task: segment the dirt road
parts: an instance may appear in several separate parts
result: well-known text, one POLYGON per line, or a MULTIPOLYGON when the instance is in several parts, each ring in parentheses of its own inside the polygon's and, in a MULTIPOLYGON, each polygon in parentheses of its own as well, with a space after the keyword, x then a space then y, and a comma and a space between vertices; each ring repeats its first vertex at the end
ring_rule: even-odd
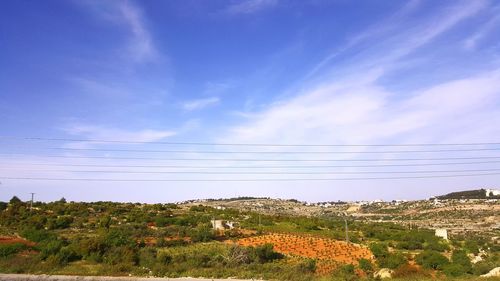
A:
POLYGON ((17 274, 0 274, 0 280, 3 281, 165 281, 169 280, 174 281, 229 281, 227 280, 236 281, 248 281, 250 280, 232 279, 211 279, 183 277, 184 278, 155 278, 133 277, 118 277, 96 276, 78 276, 56 275, 39 275, 17 274))

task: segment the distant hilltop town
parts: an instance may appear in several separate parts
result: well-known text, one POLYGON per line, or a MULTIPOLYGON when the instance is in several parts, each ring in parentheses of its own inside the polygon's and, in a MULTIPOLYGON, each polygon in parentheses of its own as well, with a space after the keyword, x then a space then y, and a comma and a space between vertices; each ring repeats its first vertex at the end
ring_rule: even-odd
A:
POLYGON ((434 197, 437 199, 443 200, 450 199, 500 199, 500 190, 498 189, 480 189, 476 190, 470 190, 466 191, 454 192, 444 195, 434 197))

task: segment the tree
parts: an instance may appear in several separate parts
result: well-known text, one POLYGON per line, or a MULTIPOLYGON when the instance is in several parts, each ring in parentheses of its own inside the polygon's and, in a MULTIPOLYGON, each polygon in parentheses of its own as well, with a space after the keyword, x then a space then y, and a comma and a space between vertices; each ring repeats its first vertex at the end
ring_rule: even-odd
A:
POLYGON ((16 196, 14 196, 10 199, 9 203, 13 205, 19 204, 23 202, 16 196))

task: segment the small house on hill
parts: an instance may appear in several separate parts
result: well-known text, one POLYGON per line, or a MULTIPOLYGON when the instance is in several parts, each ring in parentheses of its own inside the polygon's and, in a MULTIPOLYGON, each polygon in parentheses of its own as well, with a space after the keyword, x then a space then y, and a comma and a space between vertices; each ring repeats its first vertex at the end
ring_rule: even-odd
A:
POLYGON ((211 220, 212 226, 214 229, 215 230, 222 230, 233 229, 239 227, 239 225, 238 223, 233 221, 219 220, 211 220))
POLYGON ((448 234, 446 229, 436 229, 435 232, 435 236, 439 237, 445 240, 448 240, 448 234))

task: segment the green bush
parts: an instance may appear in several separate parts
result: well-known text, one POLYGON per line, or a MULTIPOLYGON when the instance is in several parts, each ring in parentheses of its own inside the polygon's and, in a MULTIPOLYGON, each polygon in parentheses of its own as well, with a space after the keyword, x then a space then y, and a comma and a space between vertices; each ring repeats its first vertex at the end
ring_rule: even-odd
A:
POLYGON ((458 265, 462 268, 464 273, 472 273, 472 264, 470 260, 465 251, 461 250, 455 250, 452 254, 452 255, 451 259, 453 264, 457 264, 458 265))
POLYGON ((168 253, 162 252, 158 253, 156 258, 158 263, 162 265, 166 265, 170 263, 172 260, 172 258, 168 253))
POLYGON ((331 276, 333 280, 337 280, 350 281, 359 280, 358 276, 355 273, 355 266, 351 264, 347 264, 339 267, 333 272, 331 276))
POLYGON ((425 251, 416 256, 416 262, 420 265, 427 269, 442 270, 445 265, 449 264, 449 260, 444 256, 438 252, 436 251, 425 250, 425 251))
POLYGON ((215 234, 213 230, 210 226, 206 225, 201 225, 191 231, 190 235, 193 242, 207 242, 212 240, 215 238, 215 234))
POLYGON ((21 243, 15 243, 13 244, 0 244, 0 257, 4 258, 17 253, 25 249, 27 249, 27 246, 21 243))
POLYGON ((157 251, 155 248, 149 247, 144 247, 146 248, 142 248, 139 252, 139 265, 141 266, 150 268, 151 267, 156 263, 157 259, 157 251))
POLYGON ((121 246, 117 247, 114 247, 107 250, 103 256, 103 261, 107 264, 111 265, 128 264, 134 265, 138 263, 139 259, 137 252, 133 249, 126 246, 121 246))
POLYGON ((429 273, 424 271, 418 267, 414 265, 406 264, 403 265, 395 269, 392 275, 393 278, 400 278, 404 280, 412 279, 419 280, 431 276, 429 273))
POLYGON ((374 243, 370 244, 370 249, 375 257, 378 259, 379 258, 384 258, 388 256, 389 254, 388 250, 386 245, 381 243, 374 243))
MULTIPOLYGON (((64 247, 60 249, 60 251, 55 255, 55 258, 53 261, 57 263, 59 265, 65 265, 70 262, 77 260, 78 260, 82 257, 76 253, 69 247, 64 247)), ((50 256, 53 257, 54 257, 54 256, 50 256)))
POLYGON ((60 240, 52 240, 54 241, 49 241, 40 245, 39 247, 41 251, 40 250, 40 255, 42 259, 45 259, 52 255, 54 255, 58 253, 64 245, 62 241, 60 240))
POLYGON ((271 244, 263 244, 265 245, 255 247, 254 249, 256 257, 258 262, 263 263, 269 262, 274 260, 283 258, 284 256, 281 254, 273 250, 273 245, 271 244))
POLYGON ((59 216, 55 221, 55 228, 62 229, 64 229, 70 227, 70 226, 73 221, 74 220, 72 216, 59 216))
POLYGON ((57 236, 53 233, 49 231, 41 229, 30 228, 26 228, 21 231, 21 236, 27 239, 28 240, 35 242, 39 242, 52 240, 56 240, 57 236))
POLYGON ((359 260, 359 268, 365 272, 365 273, 369 273, 373 272, 373 266, 370 260, 363 258, 359 260))
POLYGON ((459 264, 451 263, 450 263, 443 266, 442 269, 446 276, 453 277, 458 277, 463 275, 466 274, 466 269, 465 271, 464 267, 459 264))
POLYGON ((474 264, 473 269, 473 274, 476 275, 480 275, 488 273, 491 270, 500 264, 496 264, 489 261, 481 261, 474 264))
POLYGON ((407 259, 406 258, 403 254, 399 253, 392 253, 387 256, 387 257, 379 259, 378 258, 379 266, 382 267, 392 269, 398 268, 399 267, 407 263, 407 259))
POLYGON ((432 241, 424 246, 424 249, 427 250, 431 250, 441 252, 445 252, 443 251, 449 250, 449 246, 447 244, 437 241, 432 241))
POLYGON ((297 267, 300 272, 309 273, 314 273, 316 270, 316 260, 314 259, 307 259, 300 263, 299 263, 297 267))

